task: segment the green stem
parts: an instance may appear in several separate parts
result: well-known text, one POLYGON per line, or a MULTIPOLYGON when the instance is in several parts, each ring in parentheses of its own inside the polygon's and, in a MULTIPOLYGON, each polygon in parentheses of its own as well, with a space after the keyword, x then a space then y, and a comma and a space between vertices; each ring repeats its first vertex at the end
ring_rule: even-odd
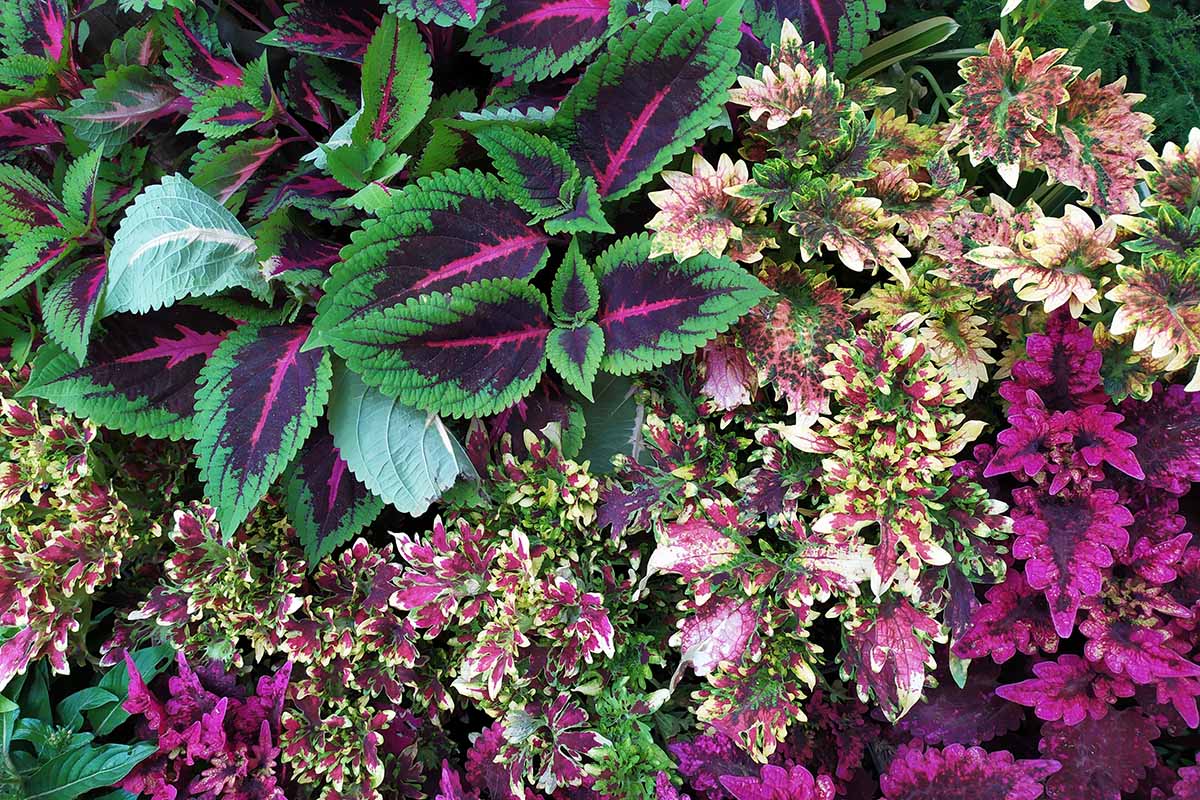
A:
POLYGON ((942 90, 937 80, 934 76, 927 68, 918 65, 909 70, 908 76, 919 75, 923 77, 929 85, 930 89, 933 91, 937 102, 944 108, 949 109, 951 105, 942 90))

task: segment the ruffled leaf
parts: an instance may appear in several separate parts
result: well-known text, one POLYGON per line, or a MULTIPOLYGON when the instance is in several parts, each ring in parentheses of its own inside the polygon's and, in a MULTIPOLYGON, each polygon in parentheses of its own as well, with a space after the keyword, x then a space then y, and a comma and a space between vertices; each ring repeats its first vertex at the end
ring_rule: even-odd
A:
POLYGON ((870 613, 861 613, 847 623, 844 636, 843 674, 855 676, 858 695, 865 702, 872 697, 889 720, 894 721, 904 716, 922 696, 927 666, 933 668, 934 662, 928 642, 945 639, 940 625, 903 598, 892 597, 870 613))
POLYGON ((1074 726, 1055 721, 1043 725, 1039 749, 1043 756, 1061 762, 1061 769, 1046 781, 1046 800, 1076 800, 1087 797, 1091 800, 1120 800, 1124 792, 1134 792, 1146 769, 1158 761, 1152 742, 1159 734, 1159 729, 1137 707, 1121 711, 1113 711, 1100 720, 1087 719, 1074 726))
POLYGON ((1048 759, 1016 759, 1006 750, 987 752, 980 748, 953 744, 944 749, 911 747, 902 748, 880 779, 884 800, 973 800, 986 797, 996 800, 1036 800, 1043 797, 1044 781, 1059 770, 1058 762, 1048 759))

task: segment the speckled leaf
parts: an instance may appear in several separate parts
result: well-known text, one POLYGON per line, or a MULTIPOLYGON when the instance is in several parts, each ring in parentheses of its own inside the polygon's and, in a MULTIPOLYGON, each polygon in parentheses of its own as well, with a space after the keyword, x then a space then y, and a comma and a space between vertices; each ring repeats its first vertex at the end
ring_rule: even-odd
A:
POLYGON ((731 261, 702 254, 678 264, 669 255, 650 259, 652 244, 648 233, 620 240, 597 257, 595 267, 600 289, 600 306, 596 317, 604 333, 606 348, 601 368, 617 374, 630 374, 657 368, 693 351, 727 329, 768 293, 761 283, 731 261))
POLYGON ((1019 38, 1008 45, 998 30, 993 36, 984 55, 968 57, 961 62, 959 72, 965 83, 960 89, 961 99, 953 108, 959 117, 950 135, 966 144, 972 165, 990 160, 1010 185, 1015 185, 1022 156, 1027 155, 1036 143, 1032 133, 1041 128, 1052 129, 1056 121, 1058 107, 1068 100, 1067 84, 1078 74, 1078 68, 1057 64, 1067 51, 1060 49, 1047 51, 1035 59, 1019 38))
POLYGON ((194 423, 195 451, 207 495, 218 511, 218 521, 224 536, 230 537, 302 446, 327 400, 331 378, 330 357, 325 350, 301 352, 310 330, 308 325, 259 326, 247 323, 224 339, 201 372, 194 423))
POLYGON ((205 362, 235 325, 221 315, 190 306, 180 305, 143 315, 121 314, 109 318, 101 331, 91 337, 82 367, 72 356, 53 345, 44 345, 38 353, 33 373, 23 392, 50 401, 80 416, 87 417, 99 424, 136 434, 177 439, 190 432, 198 377, 205 362))

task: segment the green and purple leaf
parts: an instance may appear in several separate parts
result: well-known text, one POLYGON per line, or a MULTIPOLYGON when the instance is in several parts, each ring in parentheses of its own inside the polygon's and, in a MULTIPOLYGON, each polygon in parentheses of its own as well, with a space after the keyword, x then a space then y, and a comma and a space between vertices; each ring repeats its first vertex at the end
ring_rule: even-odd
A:
POLYGON ((255 231, 264 275, 268 279, 278 279, 294 284, 320 285, 329 275, 334 264, 338 263, 341 246, 335 242, 324 239, 294 224, 285 211, 267 221, 255 231))
POLYGON ((327 334, 338 354, 369 384, 409 405, 444 416, 483 416, 501 411, 529 393, 545 370, 546 342, 552 327, 543 294, 525 282, 511 279, 490 279, 415 298, 351 318, 327 334))
MULTIPOLYGON (((870 33, 879 28, 879 18, 885 7, 885 0, 750 0, 744 11, 745 22, 758 40, 772 44, 779 41, 782 31, 782 24, 786 19, 794 25, 803 43, 814 43, 830 62, 837 73, 841 74, 860 59, 860 53, 869 42, 870 33)), ((761 61, 765 63, 769 52, 761 45, 761 61)))
POLYGON ((51 117, 45 113, 48 109, 40 100, 0 110, 0 148, 7 150, 63 142, 63 135, 51 117))
POLYGON ((469 28, 477 24, 482 14, 487 8, 492 0, 388 0, 387 4, 389 11, 404 19, 411 19, 441 27, 459 26, 469 28))
POLYGON ((48 289, 42 301, 43 322, 48 336, 74 357, 81 364, 86 356, 92 326, 102 294, 107 271, 107 260, 102 256, 92 256, 78 261, 62 273, 48 289))
POLYGON ((0 299, 8 298, 23 289, 56 264, 76 248, 76 243, 62 227, 37 227, 22 235, 11 247, 0 262, 0 299))
POLYGON ((556 319, 580 321, 593 318, 599 306, 599 290, 596 277, 591 267, 581 255, 578 240, 573 238, 554 277, 551 289, 551 305, 556 319))
POLYGON ((725 257, 716 258, 704 253, 677 264, 671 256, 650 257, 652 243, 648 233, 619 240, 597 258, 595 268, 600 290, 600 304, 597 319, 604 334, 606 349, 600 368, 621 375, 654 369, 692 352, 727 329, 769 293, 757 279, 725 257))
POLYGON ((275 29, 260 39, 260 43, 286 48, 292 51, 358 63, 362 62, 374 32, 379 27, 380 15, 378 5, 373 3, 341 2, 334 0, 303 0, 284 6, 285 15, 275 21, 275 29))
POLYGON ((174 25, 163 26, 165 48, 164 57, 168 64, 167 71, 186 95, 194 99, 215 87, 237 87, 243 85, 243 69, 230 58, 223 57, 217 51, 228 50, 221 41, 213 20, 202 17, 207 11, 198 11, 187 19, 177 7, 170 18, 174 25))
POLYGON ((430 292, 447 291, 456 286, 490 278, 529 278, 543 266, 548 256, 549 236, 527 225, 528 215, 507 197, 497 177, 468 171, 444 172, 401 189, 377 221, 367 223, 344 252, 343 263, 334 267, 332 279, 327 283, 315 326, 319 333, 374 310, 386 308, 430 292))
POLYGON ((0 234, 14 240, 32 229, 42 227, 61 227, 66 217, 66 210, 52 191, 40 180, 26 170, 11 164, 0 164, 0 234))
POLYGON ((468 37, 467 48, 495 72, 520 81, 534 81, 562 73, 581 63, 600 47, 606 37, 622 20, 623 3, 610 4, 609 0, 504 0, 490 8, 468 37))
POLYGON ((205 362, 234 327, 234 323, 220 315, 196 307, 180 305, 143 315, 122 314, 108 318, 102 331, 91 337, 82 367, 71 355, 53 345, 44 345, 38 353, 31 377, 23 392, 50 401, 79 416, 122 431, 161 438, 179 439, 190 432, 198 377, 205 362))
POLYGON ((67 32, 67 21, 71 13, 66 0, 6 0, 0 11, 0 30, 5 56, 12 56, 21 52, 58 62, 62 58, 64 51, 70 45, 66 42, 67 32))
POLYGON ((685 9, 675 7, 646 24, 624 29, 567 94, 554 120, 550 135, 570 152, 582 171, 595 177, 601 197, 614 200, 636 191, 675 156, 696 142, 721 113, 738 62, 739 14, 741 0, 715 0, 709 4, 692 3, 685 9))
POLYGON ((294 207, 307 211, 320 218, 327 218, 331 206, 337 201, 348 195, 349 191, 338 180, 327 176, 312 167, 303 167, 263 186, 248 195, 248 201, 252 206, 251 215, 259 219, 264 219, 281 208, 294 207))
POLYGON ((212 196, 221 204, 228 204, 256 174, 266 161, 284 145, 276 135, 269 138, 254 138, 235 141, 226 145, 206 148, 196 154, 191 172, 192 181, 199 189, 212 196))
POLYGON ((550 336, 547 345, 548 358, 555 370, 574 388, 590 401, 593 397, 592 389, 605 349, 603 332, 598 324, 589 321, 570 328, 556 328, 550 336))
POLYGON ((286 506, 288 518, 295 527, 309 563, 315 564, 354 536, 377 517, 384 503, 356 478, 343 458, 325 421, 321 420, 286 475, 286 506))
POLYGON ((196 393, 196 414, 194 420, 195 452, 208 497, 215 506, 223 536, 230 537, 300 449, 326 403, 331 383, 331 364, 327 350, 301 351, 311 329, 308 325, 257 326, 247 324, 228 335, 200 372, 201 389, 196 393))
POLYGON ((395 150, 421 121, 430 107, 433 87, 431 61, 423 39, 415 24, 408 20, 400 20, 389 14, 384 17, 365 54, 362 79, 363 112, 354 127, 353 140, 360 144, 373 140, 385 142, 390 150, 395 150))

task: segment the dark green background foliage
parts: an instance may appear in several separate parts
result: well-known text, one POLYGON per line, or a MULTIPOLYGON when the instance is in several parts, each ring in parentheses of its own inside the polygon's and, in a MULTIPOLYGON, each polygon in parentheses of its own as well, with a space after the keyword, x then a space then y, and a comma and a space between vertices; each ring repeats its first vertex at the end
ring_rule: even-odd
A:
MULTIPOLYGON (((1112 23, 1111 34, 1098 29, 1069 60, 1080 67, 1084 76, 1099 68, 1107 83, 1122 75, 1128 75, 1128 91, 1146 94, 1146 100, 1136 108, 1155 117, 1157 127, 1151 139, 1158 149, 1166 141, 1185 142, 1189 130, 1200 123, 1200 0, 1181 2, 1151 0, 1149 13, 1137 14, 1121 3, 1102 2, 1089 12, 1080 0, 1055 0, 1049 11, 1025 38, 1035 51, 1059 47, 1072 47, 1090 26, 1107 21, 1112 23)), ((969 48, 987 40, 999 25, 997 0, 914 0, 889 3, 881 25, 881 35, 937 15, 946 15, 957 21, 961 29, 938 49, 969 48)), ((942 86, 955 86, 954 63, 946 62, 936 72, 947 77, 942 86)))

